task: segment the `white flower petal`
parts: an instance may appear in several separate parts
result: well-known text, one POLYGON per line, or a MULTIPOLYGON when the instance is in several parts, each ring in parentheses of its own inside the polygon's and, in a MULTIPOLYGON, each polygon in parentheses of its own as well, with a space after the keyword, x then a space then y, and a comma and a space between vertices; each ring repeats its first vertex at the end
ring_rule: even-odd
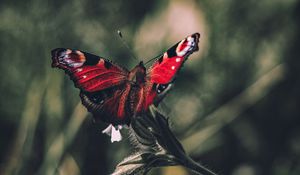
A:
POLYGON ((104 133, 110 136, 111 136, 112 129, 113 125, 110 124, 107 128, 102 131, 102 133, 104 133))
POLYGON ((107 128, 102 131, 102 133, 106 134, 110 136, 111 136, 111 142, 114 143, 112 142, 116 141, 118 142, 122 140, 122 135, 121 137, 120 129, 124 128, 123 127, 122 125, 113 126, 111 123, 107 128))
POLYGON ((116 129, 113 125, 111 135, 111 142, 114 143, 112 142, 116 141, 118 142, 122 140, 122 137, 119 129, 116 129))

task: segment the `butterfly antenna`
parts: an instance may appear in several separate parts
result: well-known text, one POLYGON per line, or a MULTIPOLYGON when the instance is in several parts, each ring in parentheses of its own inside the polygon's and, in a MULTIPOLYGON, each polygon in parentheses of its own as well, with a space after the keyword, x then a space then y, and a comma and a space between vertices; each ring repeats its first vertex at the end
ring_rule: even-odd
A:
POLYGON ((123 36, 120 30, 117 31, 117 32, 121 40, 124 45, 128 50, 130 54, 134 59, 139 60, 132 51, 132 50, 129 46, 125 41, 123 38, 123 36))
POLYGON ((164 54, 160 54, 156 56, 155 57, 150 59, 145 63, 143 64, 145 65, 158 58, 162 56, 164 54))

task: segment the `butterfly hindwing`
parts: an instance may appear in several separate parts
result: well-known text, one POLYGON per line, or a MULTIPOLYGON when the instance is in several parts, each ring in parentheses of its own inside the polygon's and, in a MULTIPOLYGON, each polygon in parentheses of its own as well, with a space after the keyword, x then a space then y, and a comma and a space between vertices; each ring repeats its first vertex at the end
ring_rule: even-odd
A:
POLYGON ((130 120, 129 116, 130 116, 129 112, 130 110, 127 101, 129 92, 129 88, 125 85, 121 85, 113 88, 109 88, 101 91, 89 93, 90 92, 81 92, 80 95, 82 102, 82 103, 88 110, 88 111, 92 113, 95 120, 98 121, 99 119, 102 121, 114 124, 114 125, 119 124, 129 124, 130 120))

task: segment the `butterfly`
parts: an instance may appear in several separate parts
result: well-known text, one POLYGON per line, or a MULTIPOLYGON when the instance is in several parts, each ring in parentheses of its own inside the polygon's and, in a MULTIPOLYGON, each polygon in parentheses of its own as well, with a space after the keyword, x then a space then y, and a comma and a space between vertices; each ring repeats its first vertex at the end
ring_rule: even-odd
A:
POLYGON ((75 86, 80 89, 80 96, 82 103, 93 115, 96 121, 100 120, 115 126, 124 124, 129 125, 132 118, 141 114, 146 111, 151 104, 158 105, 170 89, 177 74, 189 56, 193 52, 198 51, 199 33, 194 33, 174 45, 154 61, 152 66, 147 69, 142 61, 130 71, 123 67, 118 65, 107 59, 85 52, 77 50, 62 48, 57 48, 52 51, 52 67, 56 67, 64 70, 74 82, 75 86))

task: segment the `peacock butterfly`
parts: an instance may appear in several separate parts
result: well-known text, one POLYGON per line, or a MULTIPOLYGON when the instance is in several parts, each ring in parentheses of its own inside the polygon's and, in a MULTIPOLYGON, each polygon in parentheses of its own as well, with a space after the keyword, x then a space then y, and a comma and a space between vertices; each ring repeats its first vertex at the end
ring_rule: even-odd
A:
POLYGON ((78 50, 59 48, 52 50, 52 67, 57 67, 63 69, 70 77, 74 81, 75 87, 80 88, 80 96, 83 104, 93 115, 96 120, 100 120, 108 123, 113 126, 129 124, 132 117, 134 117, 146 111, 151 104, 158 105, 172 85, 174 78, 190 54, 198 50, 198 45, 200 34, 194 33, 179 42, 170 48, 157 59, 149 69, 146 69, 142 61, 130 71, 125 68, 114 63, 102 57, 78 50))

